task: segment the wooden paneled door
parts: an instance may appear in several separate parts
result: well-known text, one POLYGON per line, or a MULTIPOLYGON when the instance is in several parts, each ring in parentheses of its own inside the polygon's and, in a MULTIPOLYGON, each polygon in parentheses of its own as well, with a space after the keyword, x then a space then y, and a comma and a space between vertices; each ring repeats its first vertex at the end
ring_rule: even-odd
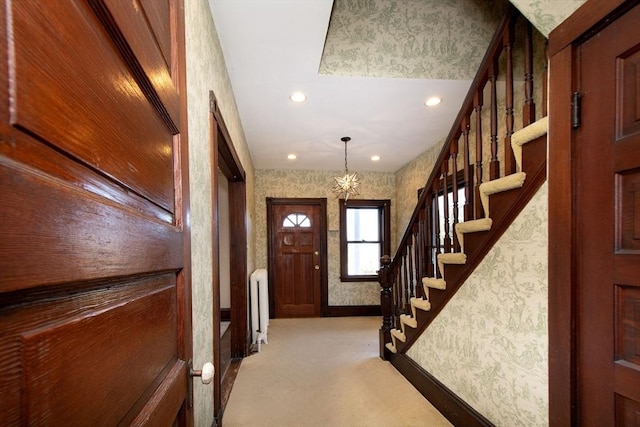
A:
POLYGON ((192 354, 187 159, 183 5, 181 0, 156 1, 84 0, 3 0, 0 9, 0 198, 0 425, 68 426, 83 425, 192 425, 192 417, 188 402, 189 360, 192 354))
POLYGON ((290 317, 319 317, 322 313, 323 280, 326 284, 326 199, 267 199, 269 238, 270 307, 272 316, 277 318, 290 317))
POLYGON ((576 136, 576 202, 575 207, 577 240, 576 269, 577 291, 577 373, 578 419, 584 426, 640 426, 640 25, 640 5, 631 10, 578 47, 582 57, 578 65, 580 71, 583 114, 576 136))

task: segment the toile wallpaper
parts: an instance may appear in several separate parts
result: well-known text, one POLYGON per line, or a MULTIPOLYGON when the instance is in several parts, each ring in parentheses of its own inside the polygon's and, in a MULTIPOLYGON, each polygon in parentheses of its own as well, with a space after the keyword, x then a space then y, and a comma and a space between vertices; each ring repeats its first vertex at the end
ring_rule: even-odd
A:
MULTIPOLYGON (((330 306, 355 305, 380 305, 380 288, 378 282, 341 282, 339 270, 339 212, 338 201, 331 190, 334 184, 333 176, 342 175, 343 171, 293 170, 256 170, 255 193, 256 218, 255 222, 256 260, 257 268, 267 268, 267 236, 266 197, 285 198, 327 198, 327 217, 328 234, 327 238, 328 264, 328 300, 330 306)), ((358 174, 361 180, 360 195, 357 199, 391 199, 391 221, 393 225, 396 216, 395 201, 395 173, 377 172, 362 172, 358 174)), ((391 236, 392 248, 396 245, 396 237, 392 226, 391 236)))
MULTIPOLYGON (((253 213, 255 209, 253 202, 253 166, 244 136, 215 27, 207 3, 203 1, 186 1, 185 6, 185 28, 187 68, 188 117, 190 198, 192 291, 193 366, 201 366, 206 362, 213 360, 212 323, 213 310, 212 303, 212 243, 211 238, 212 212, 211 189, 216 183, 217 176, 212 179, 209 161, 210 157, 209 126, 209 90, 214 91, 236 150, 247 175, 248 247, 248 271, 253 271, 254 256, 253 225, 253 213)), ((194 381, 194 425, 203 426, 213 424, 213 387, 194 381)))
POLYGON ((431 325, 408 351, 409 356, 470 405, 497 426, 548 426, 548 389, 547 280, 547 222, 548 194, 546 182, 539 191, 431 325))
POLYGON ((531 23, 547 38, 551 31, 583 4, 587 0, 510 0, 531 23))
POLYGON ((450 0, 335 0, 319 70, 319 74, 367 77, 418 78, 458 80, 472 80, 496 28, 506 1, 450 0))
MULTIPOLYGON (((477 0, 335 0, 318 74, 367 77, 416 78, 458 80, 472 80, 489 43, 507 2, 503 0, 489 2, 477 0)), ((534 25, 545 37, 570 14, 583 4, 585 0, 510 0, 534 25)))

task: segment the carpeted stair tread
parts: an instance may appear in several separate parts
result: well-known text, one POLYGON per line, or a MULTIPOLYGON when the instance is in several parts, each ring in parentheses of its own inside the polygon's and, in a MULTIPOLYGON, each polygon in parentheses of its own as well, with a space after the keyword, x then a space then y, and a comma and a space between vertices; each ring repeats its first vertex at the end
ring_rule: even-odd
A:
POLYGON ((461 248, 464 252, 464 234, 473 232, 488 231, 492 228, 492 218, 482 218, 481 219, 471 220, 455 224, 455 231, 461 248))
POLYGON ((406 342, 406 335, 401 331, 397 329, 392 329, 390 332, 392 336, 399 340, 403 342, 406 342))
POLYGON ((446 282, 444 279, 425 277, 421 279, 424 287, 437 289, 444 290, 446 289, 446 282))
POLYGON ((489 210, 489 195, 522 187, 524 184, 526 177, 526 173, 522 172, 518 172, 513 174, 494 180, 483 183, 479 186, 479 190, 482 204, 486 217, 490 217, 489 210))
POLYGON ((396 347, 391 343, 387 343, 385 346, 388 350, 395 354, 397 351, 396 347))
POLYGON ((444 277, 444 264, 466 264, 466 254, 459 252, 455 253, 442 253, 437 255, 437 260, 439 269, 442 276, 444 277))
POLYGON ((411 306, 425 311, 429 311, 431 309, 431 305, 430 301, 427 300, 422 298, 412 297, 410 301, 411 301, 411 306))
POLYGON ((522 146, 527 143, 547 134, 548 130, 548 116, 543 118, 542 118, 522 129, 514 133, 511 138, 511 145, 517 165, 517 171, 522 171, 522 146))
POLYGON ((407 314, 401 314, 400 317, 400 321, 402 325, 405 325, 415 329, 416 327, 417 329, 417 320, 413 317, 407 314))

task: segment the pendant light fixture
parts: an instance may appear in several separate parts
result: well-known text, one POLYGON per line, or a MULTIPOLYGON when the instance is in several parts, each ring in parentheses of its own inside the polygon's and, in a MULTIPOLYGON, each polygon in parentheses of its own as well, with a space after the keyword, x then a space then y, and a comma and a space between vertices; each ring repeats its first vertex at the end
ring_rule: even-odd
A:
POLYGON ((356 172, 350 173, 348 169, 347 158, 347 144, 351 139, 350 137, 346 136, 340 139, 344 142, 345 150, 345 170, 343 175, 338 177, 334 177, 335 182, 335 186, 333 187, 333 191, 338 198, 344 198, 345 202, 350 197, 359 195, 357 187, 361 184, 356 172))

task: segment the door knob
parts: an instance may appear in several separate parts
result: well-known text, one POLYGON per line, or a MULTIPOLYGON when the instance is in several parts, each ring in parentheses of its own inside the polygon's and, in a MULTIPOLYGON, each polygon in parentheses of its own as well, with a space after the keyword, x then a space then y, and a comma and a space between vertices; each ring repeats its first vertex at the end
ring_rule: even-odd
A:
POLYGON ((319 255, 319 251, 315 251, 314 253, 315 255, 319 255))
POLYGON ((318 270, 319 270, 320 266, 319 268, 319 265, 315 265, 315 269, 318 270))
POLYGON ((196 370, 190 369, 189 375, 192 377, 201 377, 202 384, 208 384, 212 381, 214 374, 214 365, 210 362, 206 362, 203 366, 202 370, 196 370))

